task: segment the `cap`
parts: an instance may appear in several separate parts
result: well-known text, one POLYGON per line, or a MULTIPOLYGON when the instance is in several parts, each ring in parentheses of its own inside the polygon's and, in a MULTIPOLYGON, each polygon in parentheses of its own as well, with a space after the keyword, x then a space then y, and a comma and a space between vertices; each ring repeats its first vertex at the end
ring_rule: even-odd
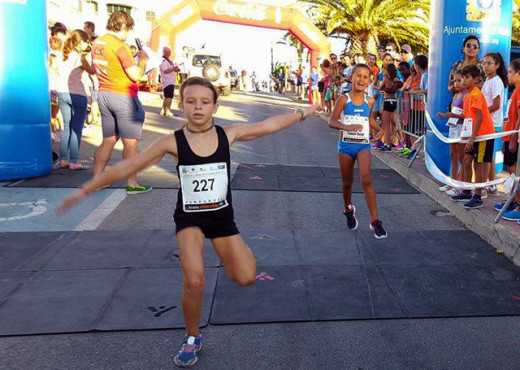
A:
POLYGON ((377 50, 385 50, 386 52, 386 46, 385 45, 381 45, 379 46, 378 46, 377 50))
POLYGON ((404 44, 402 45, 400 50, 403 51, 407 51, 405 52, 411 53, 412 50, 410 45, 408 44, 404 44))

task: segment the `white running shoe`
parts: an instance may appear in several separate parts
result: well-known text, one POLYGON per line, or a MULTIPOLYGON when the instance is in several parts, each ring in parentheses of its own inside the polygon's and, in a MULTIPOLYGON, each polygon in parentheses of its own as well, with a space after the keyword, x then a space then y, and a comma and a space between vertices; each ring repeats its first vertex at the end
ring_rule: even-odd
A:
POLYGON ((496 185, 492 185, 494 186, 491 186, 486 189, 487 191, 488 196, 500 196, 500 193, 496 185))
POLYGON ((482 189, 481 194, 481 199, 484 199, 488 197, 488 193, 486 189, 482 189))
POLYGON ((442 185, 444 186, 439 187, 439 191, 444 192, 448 191, 449 189, 450 191, 450 186, 446 185, 442 185))
POLYGON ((447 195, 451 197, 451 196, 455 196, 459 194, 460 194, 460 190, 459 190, 455 188, 451 188, 450 190, 446 191, 446 195, 447 195))

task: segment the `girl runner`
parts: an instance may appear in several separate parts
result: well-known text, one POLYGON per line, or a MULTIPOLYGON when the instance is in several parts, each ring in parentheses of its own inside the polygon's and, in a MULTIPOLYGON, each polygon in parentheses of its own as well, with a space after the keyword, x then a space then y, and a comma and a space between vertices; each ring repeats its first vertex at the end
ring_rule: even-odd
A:
POLYGON ((370 227, 374 232, 377 239, 386 238, 387 234, 379 219, 375 191, 370 175, 371 167, 371 158, 369 138, 370 127, 375 133, 373 140, 378 141, 384 133, 371 116, 371 111, 374 105, 374 98, 366 98, 365 91, 370 83, 370 68, 364 64, 358 64, 353 68, 352 79, 352 89, 349 94, 340 97, 335 105, 328 125, 332 128, 339 130, 338 157, 343 184, 343 196, 345 208, 343 212, 347 219, 347 225, 350 230, 356 230, 358 222, 355 216, 356 210, 355 206, 351 204, 352 186, 354 175, 354 164, 357 159, 359 170, 359 174, 363 188, 366 202, 371 216, 370 227))
POLYGON ((213 124, 213 116, 218 110, 218 92, 210 82, 202 78, 193 77, 186 80, 180 88, 180 108, 186 116, 187 122, 183 129, 177 131, 172 135, 162 137, 137 156, 121 161, 85 184, 77 191, 66 198, 56 210, 61 214, 85 198, 93 191, 123 179, 157 162, 166 154, 172 154, 177 162, 177 170, 181 184, 174 216, 179 251, 183 274, 182 306, 186 325, 186 333, 180 350, 174 357, 174 363, 182 368, 194 365, 202 346, 202 336, 199 329, 204 284, 203 243, 204 237, 209 238, 219 256, 230 279, 242 286, 251 285, 256 279, 256 262, 254 256, 241 237, 235 224, 230 187, 230 148, 236 141, 249 141, 287 128, 313 114, 320 107, 315 105, 300 109, 293 113, 275 116, 255 124, 239 124, 222 127, 213 124))

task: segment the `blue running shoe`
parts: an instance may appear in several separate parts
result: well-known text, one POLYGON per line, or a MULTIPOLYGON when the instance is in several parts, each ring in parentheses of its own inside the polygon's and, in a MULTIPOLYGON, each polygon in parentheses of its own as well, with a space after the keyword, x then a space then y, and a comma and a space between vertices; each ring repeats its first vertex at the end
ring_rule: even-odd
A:
MULTIPOLYGON (((520 206, 517 202, 513 201, 514 202, 511 202, 506 211, 506 212, 510 212, 519 207, 520 206)), ((495 211, 500 212, 505 204, 506 202, 506 200, 505 200, 498 204, 495 204, 494 207, 495 211)))
POLYGON ((382 152, 391 152, 392 150, 391 146, 387 144, 383 144, 382 149, 381 147, 382 152))
POLYGON ((483 201, 475 196, 473 196, 469 201, 462 205, 466 209, 477 209, 482 207, 483 205, 483 201))
POLYGON ((198 353, 202 348, 202 333, 198 337, 190 336, 185 335, 183 341, 181 349, 174 357, 173 362, 179 367, 191 367, 197 362, 198 358, 198 353))
POLYGON ((518 209, 514 209, 513 211, 507 212, 503 214, 502 218, 509 221, 519 221, 520 219, 520 210, 518 209))

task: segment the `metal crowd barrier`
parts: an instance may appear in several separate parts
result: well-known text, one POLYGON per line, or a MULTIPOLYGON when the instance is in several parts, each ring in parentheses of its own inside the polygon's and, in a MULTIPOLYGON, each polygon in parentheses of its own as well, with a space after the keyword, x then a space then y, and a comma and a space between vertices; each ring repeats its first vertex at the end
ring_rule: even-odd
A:
POLYGON ((396 122, 396 129, 409 135, 419 138, 425 134, 426 119, 425 115, 426 107, 426 94, 418 94, 410 92, 399 93, 397 97, 396 122))

